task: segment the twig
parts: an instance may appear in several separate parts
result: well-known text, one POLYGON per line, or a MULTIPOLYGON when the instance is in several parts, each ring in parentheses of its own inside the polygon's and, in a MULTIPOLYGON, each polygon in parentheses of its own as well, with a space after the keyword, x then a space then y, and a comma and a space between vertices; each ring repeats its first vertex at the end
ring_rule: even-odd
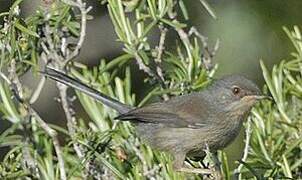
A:
POLYGON ((11 83, 14 87, 15 89, 16 87, 16 92, 17 92, 19 97, 21 98, 19 99, 23 99, 24 95, 23 92, 22 85, 16 73, 17 72, 16 67, 16 63, 15 59, 12 59, 10 65, 9 69, 8 67, 9 76, 8 78, 11 83))
MULTIPOLYGON (((8 79, 10 83, 9 83, 13 92, 17 100, 19 100, 22 104, 23 100, 23 96, 24 97, 22 85, 16 73, 16 63, 15 59, 12 59, 10 65, 8 69, 9 75, 8 79)), ((36 170, 37 168, 34 160, 29 151, 29 139, 28 134, 30 133, 27 133, 28 129, 26 126, 26 122, 24 123, 22 123, 23 131, 24 143, 23 141, 24 146, 23 151, 23 155, 25 163, 31 170, 36 170)), ((29 116, 25 116, 24 120, 25 119, 29 119, 29 116)))
POLYGON ((63 65, 64 67, 73 59, 80 53, 80 49, 81 49, 86 35, 86 31, 87 17, 88 12, 93 8, 90 5, 86 10, 86 3, 83 3, 82 0, 77 0, 76 2, 68 0, 64 0, 62 1, 70 5, 78 7, 81 13, 81 29, 79 39, 75 48, 67 57, 64 61, 63 65))
POLYGON ((164 45, 166 37, 166 34, 168 30, 162 26, 159 26, 160 32, 160 37, 159 44, 157 48, 157 56, 155 60, 156 63, 161 63, 162 61, 162 55, 165 48, 164 45))
POLYGON ((30 129, 28 126, 29 123, 31 118, 31 115, 26 115, 24 118, 23 122, 21 123, 23 128, 23 136, 24 140, 23 141, 24 145, 22 149, 22 153, 24 158, 25 164, 25 168, 29 168, 31 173, 32 172, 33 172, 38 180, 39 179, 40 179, 39 169, 38 168, 36 159, 33 158, 30 152, 30 145, 31 141, 30 134, 30 129))
MULTIPOLYGON (((251 124, 251 118, 249 117, 246 123, 245 140, 245 144, 243 156, 242 155, 241 162, 243 162, 245 162, 248 156, 249 151, 250 147, 250 144, 249 146, 252 131, 251 124)), ((243 168, 243 164, 241 163, 240 164, 234 171, 234 174, 236 178, 237 179, 241 179, 242 174, 241 173, 241 169, 243 168)))
MULTIPOLYGON (((2 78, 8 83, 13 93, 17 100, 19 100, 22 104, 23 102, 23 98, 22 100, 23 95, 23 91, 22 86, 16 73, 16 63, 15 59, 12 59, 10 65, 8 69, 9 75, 9 77, 5 76, 2 72, 1 74, 2 78)), ((36 172, 38 168, 35 163, 36 161, 31 155, 29 147, 29 136, 28 129, 26 125, 27 121, 26 120, 30 118, 29 117, 27 114, 23 114, 25 120, 23 120, 26 122, 21 123, 22 125, 23 135, 24 141, 22 141, 24 148, 22 148, 22 153, 24 161, 23 161, 25 168, 29 168, 31 173, 33 171, 35 171, 36 172)), ((38 173, 34 173, 37 175, 38 175, 38 173)))
POLYGON ((151 77, 155 77, 155 75, 149 67, 145 65, 142 59, 138 53, 139 52, 135 52, 134 55, 135 58, 140 70, 142 70, 146 73, 151 77))
POLYGON ((164 83, 165 82, 164 75, 163 77, 163 72, 161 68, 162 59, 162 55, 165 48, 164 46, 167 30, 168 29, 161 26, 159 26, 160 32, 160 37, 159 44, 157 48, 157 56, 154 61, 155 61, 156 65, 157 65, 156 70, 158 75, 161 79, 164 83))
POLYGON ((62 104, 63 109, 67 120, 67 127, 70 134, 70 136, 73 141, 73 147, 77 154, 80 159, 84 158, 84 154, 82 149, 78 143, 76 141, 76 134, 77 123, 72 109, 68 101, 67 90, 68 87, 58 82, 57 83, 57 87, 59 90, 60 97, 60 101, 62 104))
POLYGON ((215 56, 219 48, 220 41, 221 40, 217 39, 214 47, 213 50, 210 50, 208 46, 207 37, 204 36, 199 33, 195 27, 191 27, 190 32, 189 30, 189 35, 190 37, 193 33, 194 34, 200 39, 203 46, 204 52, 203 56, 202 57, 203 63, 205 67, 207 70, 211 70, 214 66, 212 62, 213 57, 215 56))
MULTIPOLYGON (((157 55, 154 61, 155 61, 156 67, 156 72, 162 83, 163 88, 166 88, 166 84, 165 79, 163 74, 162 65, 162 55, 165 48, 164 45, 166 37, 166 34, 168 30, 161 25, 159 25, 160 33, 160 38, 158 47, 156 48, 157 50, 157 55)), ((164 100, 168 100, 169 98, 168 94, 163 94, 162 96, 164 100)))
POLYGON ((51 60, 55 60, 59 63, 61 63, 62 59, 58 54, 56 50, 56 48, 54 44, 51 36, 52 32, 51 32, 49 24, 46 24, 45 27, 44 31, 47 43, 47 44, 49 47, 50 48, 44 47, 43 48, 43 44, 42 42, 42 47, 44 51, 46 52, 48 56, 47 61, 51 60), (46 49, 49 51, 45 51, 46 49))

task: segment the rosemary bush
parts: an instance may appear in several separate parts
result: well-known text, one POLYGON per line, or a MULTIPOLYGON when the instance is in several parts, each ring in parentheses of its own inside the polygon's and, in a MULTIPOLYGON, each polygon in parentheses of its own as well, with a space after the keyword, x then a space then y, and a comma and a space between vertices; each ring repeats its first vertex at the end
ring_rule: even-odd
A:
MULTIPOLYGON (((7 179, 123 179, 182 179, 187 178, 202 179, 206 177, 175 172, 172 168, 170 155, 163 152, 159 152, 142 143, 136 135, 133 127, 127 122, 120 122, 113 120, 116 114, 113 110, 96 102, 86 95, 76 92, 77 98, 88 115, 89 119, 82 119, 73 109, 73 103, 66 87, 58 83, 56 85, 59 91, 59 102, 65 112, 67 129, 50 124, 44 121, 32 106, 38 99, 46 79, 37 73, 47 66, 51 66, 71 75, 110 96, 130 105, 142 106, 155 96, 164 100, 189 92, 202 90, 211 80, 217 68, 212 60, 218 48, 219 40, 211 49, 207 44, 207 38, 203 36, 193 27, 188 27, 187 22, 189 15, 183 0, 134 0, 130 1, 110 0, 100 2, 107 8, 119 42, 123 44, 123 54, 111 60, 102 59, 97 67, 91 68, 73 61, 78 55, 85 39, 89 8, 83 0, 44 1, 45 6, 29 17, 21 18, 19 6, 22 0, 16 0, 12 5, 9 12, 0 12, 0 16, 5 22, 0 27, 0 103, 1 121, 8 121, 10 125, 0 135, 0 148, 4 147, 9 149, 0 163, 0 179, 7 179), (131 76, 135 76, 130 65, 133 61, 146 75, 145 81, 152 88, 144 95, 144 99, 137 101, 132 88, 131 76), (26 73, 41 77, 37 87, 29 88, 18 79, 26 73), (177 35, 174 48, 165 47, 166 34, 174 31, 177 35), (154 47, 150 44, 150 33, 158 30, 160 35, 158 44, 154 47)), ((274 67, 271 75, 262 62, 263 71, 267 86, 263 88, 266 93, 271 93, 276 102, 263 102, 255 108, 247 123, 246 144, 243 157, 234 172, 229 169, 226 154, 220 150, 219 155, 223 177, 228 180, 233 177, 244 178, 301 178, 302 165, 301 139, 302 55, 302 46, 300 30, 295 26, 294 31, 286 30, 296 49, 292 60, 284 61, 279 65, 274 67)), ((212 17, 217 18, 205 0, 200 0, 201 3, 212 17)), ((201 167, 200 162, 188 159, 187 163, 195 167, 201 167)), ((211 158, 207 158, 208 163, 212 164, 211 158)))

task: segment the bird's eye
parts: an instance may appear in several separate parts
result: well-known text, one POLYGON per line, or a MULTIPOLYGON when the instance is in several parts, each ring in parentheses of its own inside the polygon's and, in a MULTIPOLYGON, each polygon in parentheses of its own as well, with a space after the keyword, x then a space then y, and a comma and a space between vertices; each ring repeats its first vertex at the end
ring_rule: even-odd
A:
POLYGON ((234 86, 232 90, 234 95, 236 95, 240 93, 240 88, 236 86, 234 86))

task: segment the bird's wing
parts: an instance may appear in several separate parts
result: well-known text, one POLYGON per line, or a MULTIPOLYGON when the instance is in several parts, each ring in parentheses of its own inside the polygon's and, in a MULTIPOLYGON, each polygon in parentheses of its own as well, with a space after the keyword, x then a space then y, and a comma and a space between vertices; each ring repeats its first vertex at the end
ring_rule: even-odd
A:
POLYGON ((140 123, 151 123, 162 124, 167 127, 175 127, 180 128, 184 127, 191 128, 200 128, 206 126, 209 115, 208 113, 208 109, 206 104, 205 99, 197 94, 189 94, 191 95, 180 96, 165 102, 158 103, 154 103, 141 108, 138 108, 134 110, 119 116, 115 119, 130 121, 140 123))

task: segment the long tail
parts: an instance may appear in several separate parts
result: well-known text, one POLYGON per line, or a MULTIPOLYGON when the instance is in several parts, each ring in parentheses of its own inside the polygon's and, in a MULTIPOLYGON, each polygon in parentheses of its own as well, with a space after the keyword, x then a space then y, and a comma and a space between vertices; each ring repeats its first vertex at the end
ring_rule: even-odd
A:
POLYGON ((45 71, 40 73, 42 73, 47 77, 54 80, 76 89, 94 98, 107 106, 112 108, 122 114, 126 113, 133 109, 133 107, 122 103, 98 91, 73 78, 63 73, 48 67, 47 67, 45 71))

